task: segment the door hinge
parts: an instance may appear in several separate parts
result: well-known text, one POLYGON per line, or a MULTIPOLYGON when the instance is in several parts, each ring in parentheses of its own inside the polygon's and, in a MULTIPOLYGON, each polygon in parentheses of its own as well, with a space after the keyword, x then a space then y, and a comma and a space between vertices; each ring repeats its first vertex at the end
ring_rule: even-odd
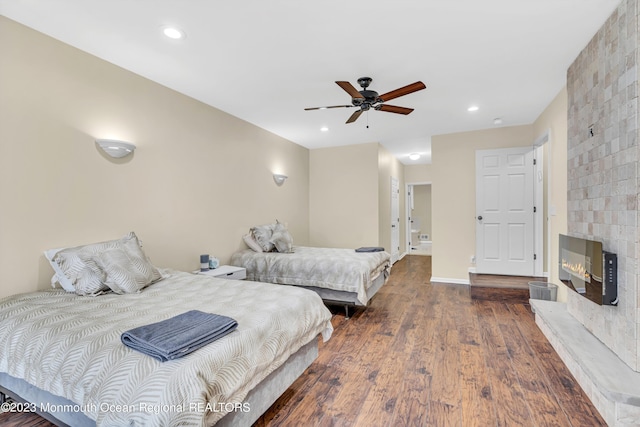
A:
POLYGON ((537 260, 537 256, 535 253, 533 256, 534 261, 535 260, 537 260))
POLYGON ((536 213, 537 211, 537 209, 534 205, 533 210, 533 212, 536 213))
POLYGON ((533 161, 533 165, 536 165, 537 163, 537 159, 534 158, 533 161))

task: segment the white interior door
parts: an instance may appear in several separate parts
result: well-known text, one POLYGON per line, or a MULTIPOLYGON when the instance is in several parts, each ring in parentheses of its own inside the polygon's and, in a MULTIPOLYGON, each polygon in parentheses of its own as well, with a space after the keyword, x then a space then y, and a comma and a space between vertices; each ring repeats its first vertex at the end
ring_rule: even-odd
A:
POLYGON ((392 263, 395 263, 399 259, 400 239, 400 234, 399 201, 399 180, 391 176, 391 246, 390 250, 392 263))
POLYGON ((532 146, 506 149, 476 151, 476 272, 482 274, 494 274, 532 276, 534 272, 534 182, 533 153, 532 146))

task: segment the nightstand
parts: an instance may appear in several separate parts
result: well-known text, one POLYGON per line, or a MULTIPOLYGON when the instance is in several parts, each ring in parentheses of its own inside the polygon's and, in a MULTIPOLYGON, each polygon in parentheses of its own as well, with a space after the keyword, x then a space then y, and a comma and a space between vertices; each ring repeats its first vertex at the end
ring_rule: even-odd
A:
POLYGON ((227 265, 222 265, 217 268, 206 271, 201 271, 197 273, 199 274, 206 275, 219 278, 223 278, 235 280, 242 280, 246 279, 246 269, 242 267, 231 266, 227 265))

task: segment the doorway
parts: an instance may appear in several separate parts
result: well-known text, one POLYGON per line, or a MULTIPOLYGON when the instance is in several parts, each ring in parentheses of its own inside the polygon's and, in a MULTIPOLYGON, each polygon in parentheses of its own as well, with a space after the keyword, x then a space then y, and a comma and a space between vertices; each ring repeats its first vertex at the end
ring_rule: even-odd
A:
POLYGON ((407 203, 406 210, 407 214, 407 244, 406 253, 410 255, 421 255, 432 256, 432 205, 431 192, 432 186, 430 182, 424 182, 422 183, 409 183, 406 185, 407 203))
POLYGON ((537 255, 535 251, 535 231, 534 224, 535 214, 540 215, 535 204, 534 177, 534 151, 532 147, 518 147, 488 150, 476 150, 476 266, 478 274, 499 274, 521 276, 533 276, 537 255))

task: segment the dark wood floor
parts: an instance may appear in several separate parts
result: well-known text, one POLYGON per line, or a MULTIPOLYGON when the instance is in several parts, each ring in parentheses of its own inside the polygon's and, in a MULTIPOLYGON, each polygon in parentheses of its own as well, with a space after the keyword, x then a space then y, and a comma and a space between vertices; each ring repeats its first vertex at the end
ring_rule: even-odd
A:
MULTIPOLYGON (((393 266, 391 277, 366 310, 356 312, 348 321, 342 312, 335 309, 333 337, 326 343, 321 343, 319 358, 256 423, 254 427, 281 426, 605 426, 605 423, 536 325, 524 292, 505 297, 500 290, 488 290, 472 299, 470 286, 430 284, 431 257, 407 256, 393 266)), ((0 415, 0 426, 51 426, 33 415, 20 419, 15 414, 0 415)))

